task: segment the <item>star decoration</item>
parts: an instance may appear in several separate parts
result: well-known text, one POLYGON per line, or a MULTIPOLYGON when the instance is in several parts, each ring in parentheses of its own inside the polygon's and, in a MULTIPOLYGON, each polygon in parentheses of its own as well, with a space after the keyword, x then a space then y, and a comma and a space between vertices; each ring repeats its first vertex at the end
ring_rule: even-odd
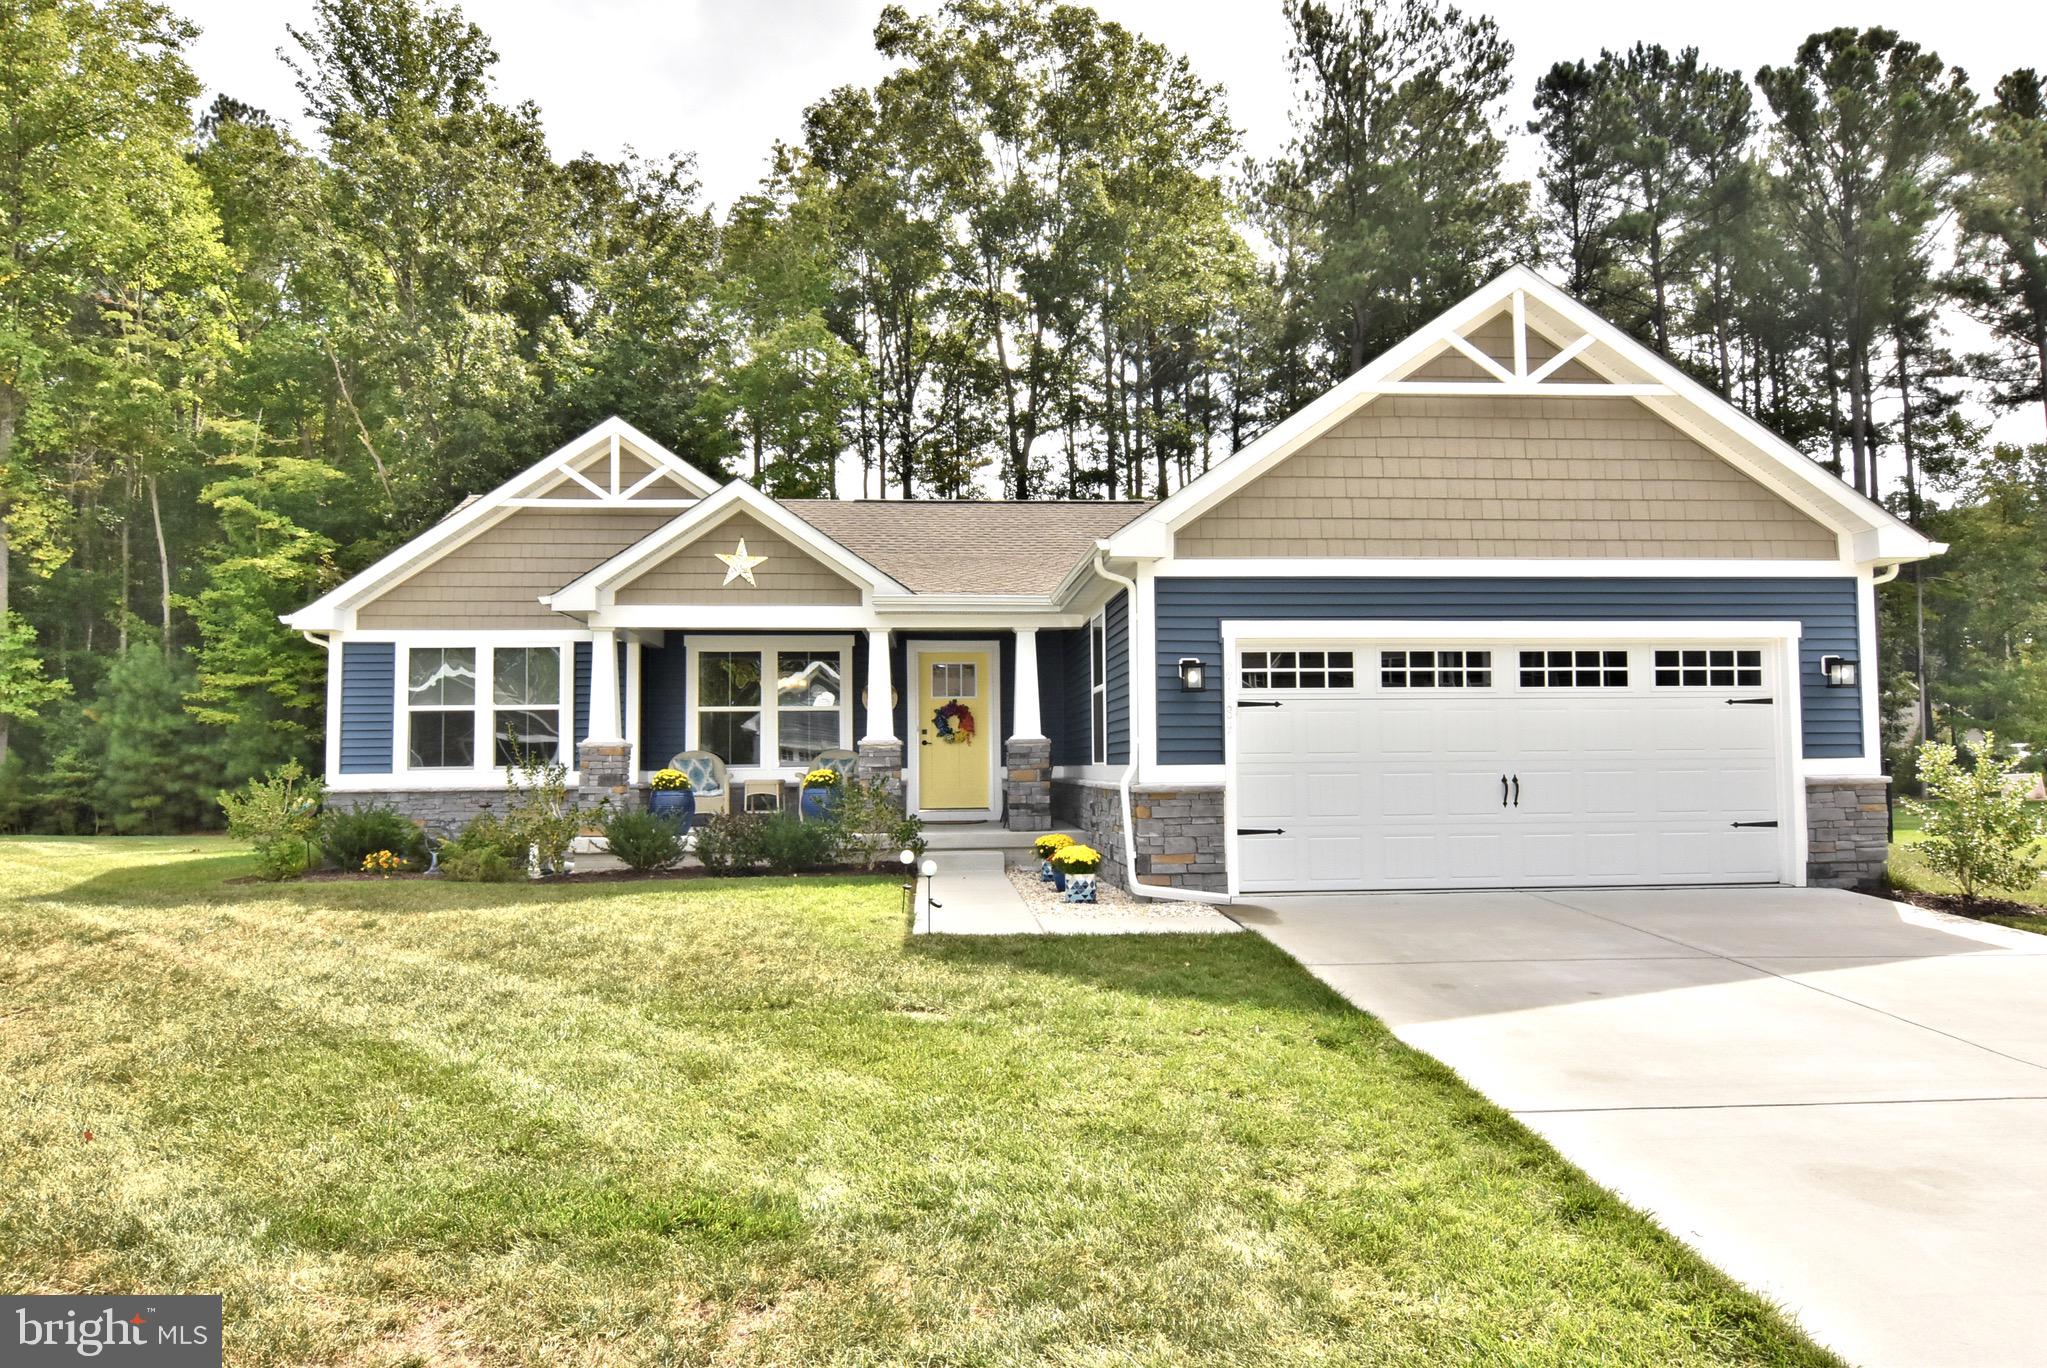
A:
POLYGON ((727 569, 723 584, 729 584, 742 577, 748 585, 756 585, 754 569, 769 558, 763 555, 749 555, 745 541, 741 538, 734 553, 715 553, 717 558, 726 565, 727 569))

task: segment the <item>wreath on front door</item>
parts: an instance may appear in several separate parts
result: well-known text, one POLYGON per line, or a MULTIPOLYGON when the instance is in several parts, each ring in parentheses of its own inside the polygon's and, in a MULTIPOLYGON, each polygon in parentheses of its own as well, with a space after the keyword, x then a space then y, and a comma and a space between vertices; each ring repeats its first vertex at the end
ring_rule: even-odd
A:
POLYGON ((975 725, 973 715, 968 705, 958 701, 951 701, 937 709, 933 715, 933 723, 939 740, 955 744, 970 740, 974 737, 975 725))

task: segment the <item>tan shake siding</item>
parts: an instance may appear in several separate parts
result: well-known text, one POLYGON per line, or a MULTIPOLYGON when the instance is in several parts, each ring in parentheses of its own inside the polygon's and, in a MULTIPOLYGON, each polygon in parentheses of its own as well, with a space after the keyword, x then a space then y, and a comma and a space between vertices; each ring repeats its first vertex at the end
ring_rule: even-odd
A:
POLYGON ((716 525, 616 591, 615 600, 619 605, 703 604, 818 605, 858 605, 862 595, 858 587, 749 515, 738 514, 716 525), (754 585, 739 579, 725 585, 726 566, 715 555, 732 552, 743 537, 749 554, 768 558, 754 568, 754 585))
POLYGON ((678 516, 677 510, 552 510, 520 509, 358 609, 357 626, 365 628, 566 629, 580 625, 538 604, 538 596, 552 593, 678 516))
POLYGON ((1452 396, 1381 398, 1321 436, 1176 534, 1176 554, 1182 557, 1465 557, 1830 559, 1838 553, 1835 534, 1630 399, 1525 399, 1452 396))

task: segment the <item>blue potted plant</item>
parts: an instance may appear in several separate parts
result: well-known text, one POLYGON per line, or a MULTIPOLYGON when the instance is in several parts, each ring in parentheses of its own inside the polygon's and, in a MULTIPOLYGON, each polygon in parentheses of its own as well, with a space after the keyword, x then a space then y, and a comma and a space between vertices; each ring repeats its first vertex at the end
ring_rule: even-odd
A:
POLYGON ((803 779, 799 799, 800 814, 803 821, 820 821, 827 818, 838 795, 841 778, 837 770, 829 767, 818 767, 807 772, 803 779))
POLYGON ((682 831, 688 831, 693 823, 695 804, 691 782, 686 774, 674 768, 664 768, 652 774, 649 810, 653 815, 672 822, 682 831))
POLYGON ((1033 843, 1034 852, 1040 860, 1039 877, 1042 882, 1054 883, 1055 887, 1063 889, 1063 884, 1053 862, 1054 857, 1060 849, 1073 844, 1072 838, 1055 832, 1037 837, 1033 843))

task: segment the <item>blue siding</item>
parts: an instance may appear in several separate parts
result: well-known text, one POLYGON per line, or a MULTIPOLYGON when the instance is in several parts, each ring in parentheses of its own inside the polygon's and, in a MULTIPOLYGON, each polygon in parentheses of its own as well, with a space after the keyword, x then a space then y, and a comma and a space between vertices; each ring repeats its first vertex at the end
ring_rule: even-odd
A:
POLYGON ((1051 742, 1052 762, 1057 765, 1088 764, 1087 709, 1087 646, 1085 633, 1078 630, 1046 630, 1038 632, 1041 720, 1044 732, 1051 742))
POLYGON ((341 678, 339 766, 342 773, 390 773, 393 768, 395 673, 395 647, 389 643, 344 642, 341 648, 341 678))
POLYGON ((1105 630, 1108 655, 1106 677, 1106 705, 1108 738, 1107 761, 1112 764, 1127 764, 1130 757, 1130 699, 1129 676, 1130 657, 1128 591, 1121 591, 1108 601, 1105 611, 1105 630))
POLYGON ((662 648, 643 647, 641 659, 641 765, 650 770, 661 767, 669 757, 687 748, 688 673, 685 640, 681 633, 669 632, 662 648))
POLYGON ((1203 658, 1212 679, 1222 678, 1220 622, 1224 619, 1542 619, 1797 620, 1803 622, 1800 677, 1805 757, 1855 758, 1863 754, 1859 689, 1827 689, 1817 667, 1821 655, 1859 656, 1855 579, 1844 578, 1669 579, 1390 579, 1342 580, 1295 578, 1162 579, 1157 582, 1159 761, 1170 764, 1217 764, 1223 761, 1222 690, 1182 693, 1177 684, 1177 661, 1186 655, 1203 658))
POLYGON ((588 734, 591 675, 592 642, 579 642, 574 645, 573 676, 573 734, 571 750, 572 757, 579 757, 580 743, 588 734))

